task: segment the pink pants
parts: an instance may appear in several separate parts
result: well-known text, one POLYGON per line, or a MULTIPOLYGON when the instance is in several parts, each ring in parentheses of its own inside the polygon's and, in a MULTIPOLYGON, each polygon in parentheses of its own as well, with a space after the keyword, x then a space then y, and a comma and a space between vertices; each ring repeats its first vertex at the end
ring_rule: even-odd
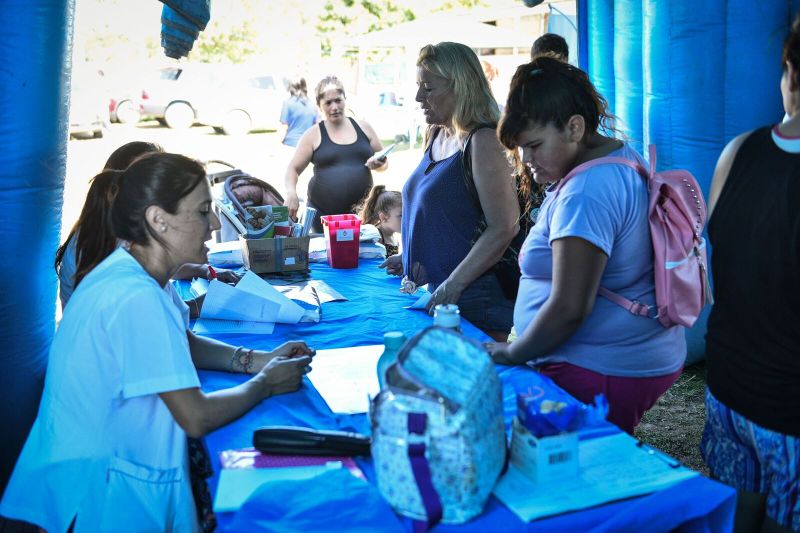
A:
POLYGON ((669 389, 681 374, 682 369, 668 375, 644 378, 617 377, 600 374, 568 363, 551 363, 537 369, 540 373, 549 377, 557 384, 577 399, 585 403, 593 403, 595 395, 603 392, 610 406, 608 420, 630 434, 639 423, 643 414, 654 405, 660 396, 669 389))

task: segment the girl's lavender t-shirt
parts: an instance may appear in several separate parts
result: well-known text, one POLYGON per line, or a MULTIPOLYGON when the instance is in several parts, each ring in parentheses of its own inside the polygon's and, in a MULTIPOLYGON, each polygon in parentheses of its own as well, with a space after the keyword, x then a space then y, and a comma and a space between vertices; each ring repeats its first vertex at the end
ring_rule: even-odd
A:
MULTIPOLYGON (((647 217, 648 207, 648 193, 645 180, 633 170, 619 165, 601 165, 579 174, 567 181, 558 193, 549 191, 540 209, 536 224, 531 230, 521 250, 520 263, 522 274, 514 315, 515 330, 520 334, 531 324, 552 291, 552 241, 566 237, 582 238, 602 250, 609 258, 600 285, 629 299, 652 305, 655 301, 652 245, 647 217)), ((598 295, 591 313, 580 327, 569 339, 543 358, 534 362, 566 362, 606 375, 625 377, 650 377, 676 372, 683 364, 687 352, 683 327, 664 328, 656 320, 634 315, 620 306, 598 295)), ((625 145, 608 155, 637 160, 647 167, 639 153, 625 145)))

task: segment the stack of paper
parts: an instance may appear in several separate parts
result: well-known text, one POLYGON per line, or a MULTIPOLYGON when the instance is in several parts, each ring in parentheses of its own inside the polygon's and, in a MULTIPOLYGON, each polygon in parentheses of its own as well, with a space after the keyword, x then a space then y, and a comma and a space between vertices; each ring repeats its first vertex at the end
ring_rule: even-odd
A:
POLYGON ((299 323, 306 312, 302 307, 285 296, 257 275, 248 271, 235 287, 216 280, 210 281, 202 306, 200 315, 193 328, 194 332, 200 334, 237 333, 272 334, 276 322, 292 324, 299 323))
POLYGON ((512 465, 494 488, 494 495, 522 520, 527 522, 539 518, 591 507, 612 501, 655 492, 697 475, 694 471, 682 466, 670 457, 649 447, 638 445, 634 438, 625 433, 579 441, 579 475, 572 477, 566 477, 556 482, 535 483, 512 465))

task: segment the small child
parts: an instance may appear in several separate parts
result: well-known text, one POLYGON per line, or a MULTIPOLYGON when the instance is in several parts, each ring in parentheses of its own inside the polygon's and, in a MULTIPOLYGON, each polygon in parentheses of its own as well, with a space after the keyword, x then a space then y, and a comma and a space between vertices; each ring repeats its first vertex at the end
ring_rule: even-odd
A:
POLYGON ((398 253, 398 244, 395 235, 400 233, 401 229, 402 207, 402 196, 400 192, 394 191, 387 191, 385 185, 375 185, 370 191, 366 197, 356 209, 359 217, 364 224, 374 224, 381 233, 381 243, 386 247, 387 257, 398 253))

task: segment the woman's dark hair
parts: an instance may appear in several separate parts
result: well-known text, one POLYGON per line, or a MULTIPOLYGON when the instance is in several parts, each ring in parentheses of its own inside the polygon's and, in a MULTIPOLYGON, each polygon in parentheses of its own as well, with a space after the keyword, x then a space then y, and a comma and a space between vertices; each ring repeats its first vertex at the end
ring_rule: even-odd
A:
POLYGON ((336 76, 330 75, 325 77, 316 85, 315 91, 315 95, 317 106, 321 102, 324 92, 329 86, 333 86, 340 94, 344 99, 345 95, 345 91, 342 83, 336 76))
POLYGON ((305 102, 307 99, 307 86, 306 81, 303 77, 293 79, 289 82, 288 89, 290 95, 299 99, 305 102))
POLYGON ((498 126, 498 138, 507 149, 512 150, 516 149, 516 138, 523 130, 536 126, 545 126, 550 124, 562 130, 573 115, 583 116, 587 135, 600 131, 612 135, 616 133, 614 124, 615 118, 608 110, 607 102, 595 89, 585 72, 569 64, 551 57, 541 56, 518 68, 512 80, 504 114, 498 126))
MULTIPOLYGON (((791 26, 790 31, 784 42, 781 63, 782 70, 786 70, 786 63, 790 64, 793 68, 796 75, 800 72, 800 14, 794 20, 791 26)), ((791 80, 796 82, 799 80, 791 80)))
POLYGON ((116 248, 116 240, 108 223, 110 204, 113 198, 113 193, 118 175, 140 156, 148 153, 164 151, 158 144, 148 142, 134 141, 121 146, 110 155, 102 173, 92 178, 85 202, 80 215, 63 244, 56 250, 55 267, 59 272, 65 254, 72 239, 76 239, 75 252, 76 269, 74 287, 98 264, 116 248), (86 231, 80 231, 82 227, 90 229, 86 231))
POLYGON ((163 153, 152 153, 141 157, 132 164, 119 176, 116 194, 111 209, 110 224, 113 232, 116 237, 138 245, 146 245, 151 238, 156 241, 162 243, 162 239, 147 222, 145 214, 148 207, 157 206, 172 214, 177 213, 180 201, 189 194, 207 177, 204 167, 195 160, 179 154, 163 153))
POLYGON ((359 205, 354 209, 363 223, 377 225, 380 221, 379 217, 380 213, 388 214, 391 209, 402 206, 402 196, 400 192, 396 191, 387 191, 385 185, 375 185, 369 192, 359 205))
POLYGON ((139 157, 147 153, 160 152, 164 151, 162 147, 155 143, 140 141, 134 141, 126 144, 115 150, 109 157, 104 167, 107 170, 111 169, 116 170, 124 170, 135 160, 139 157))
POLYGON ((547 55, 563 61, 568 61, 569 57, 569 48, 565 39, 560 35, 552 33, 545 33, 535 40, 531 49, 531 60, 541 55, 547 55))
POLYGON ((551 125, 562 130, 573 115, 583 116, 587 135, 601 131, 612 136, 617 133, 614 116, 609 112, 606 100, 598 93, 585 72, 561 60, 547 56, 539 56, 527 64, 518 67, 511 83, 506 107, 497 129, 499 141, 508 149, 508 156, 516 168, 519 191, 530 208, 531 200, 540 194, 540 188, 533 181, 530 171, 525 166, 516 148, 518 135, 523 131, 535 126, 551 125))

